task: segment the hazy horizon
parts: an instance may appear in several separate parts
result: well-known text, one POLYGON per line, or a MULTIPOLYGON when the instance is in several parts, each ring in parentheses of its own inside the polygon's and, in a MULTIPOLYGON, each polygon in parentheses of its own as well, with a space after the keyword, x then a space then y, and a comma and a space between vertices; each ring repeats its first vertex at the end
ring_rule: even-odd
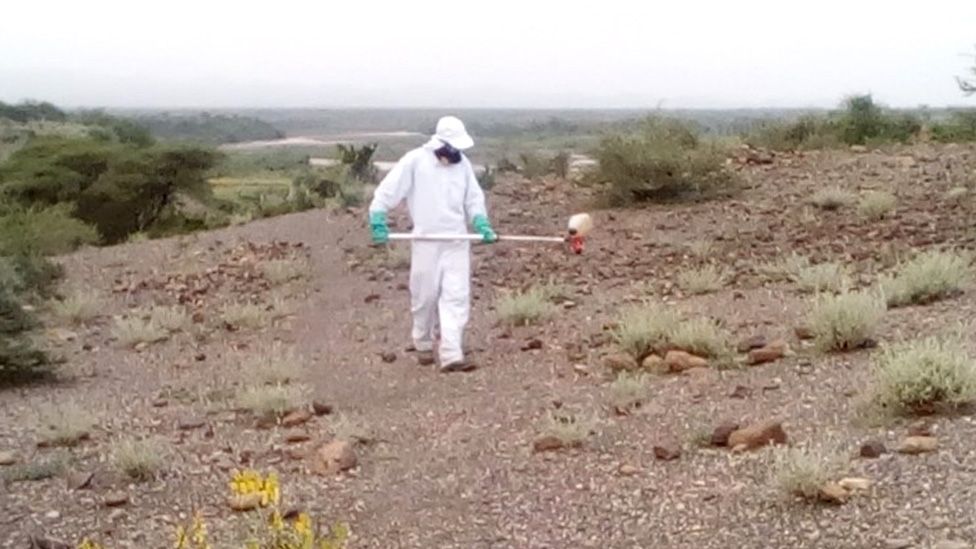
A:
POLYGON ((506 0, 478 6, 465 3, 435 5, 380 1, 369 6, 286 1, 256 7, 222 1, 205 3, 176 0, 161 7, 105 0, 76 3, 48 1, 8 5, 0 27, 0 101, 45 100, 67 107, 179 109, 318 108, 680 109, 828 108, 853 93, 873 93, 878 101, 896 107, 976 105, 976 98, 964 98, 953 80, 974 63, 976 2, 936 0, 921 8, 890 3, 823 1, 812 7, 754 0, 734 4, 698 1, 665 6, 641 5, 615 0, 600 3, 562 2, 557 7, 506 0))

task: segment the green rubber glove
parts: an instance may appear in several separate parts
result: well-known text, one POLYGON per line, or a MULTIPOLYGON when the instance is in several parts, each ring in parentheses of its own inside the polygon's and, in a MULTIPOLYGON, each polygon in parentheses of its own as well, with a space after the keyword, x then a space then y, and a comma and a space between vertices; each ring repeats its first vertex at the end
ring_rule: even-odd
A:
POLYGON ((498 239, 497 234, 494 232, 488 219, 485 215, 480 214, 473 217, 472 223, 475 231, 482 235, 482 242, 487 243, 495 243, 498 239))
POLYGON ((372 239, 375 244, 386 244, 389 240, 389 228, 387 222, 387 217, 386 212, 376 211, 369 214, 369 224, 370 226, 372 239))

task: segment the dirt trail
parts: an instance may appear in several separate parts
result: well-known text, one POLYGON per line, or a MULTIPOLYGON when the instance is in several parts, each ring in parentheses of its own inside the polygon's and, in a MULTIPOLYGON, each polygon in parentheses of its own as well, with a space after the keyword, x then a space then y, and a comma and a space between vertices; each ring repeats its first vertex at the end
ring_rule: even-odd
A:
MULTIPOLYGON (((720 421, 782 418, 794 443, 834 441, 852 457, 863 440, 877 438, 892 447, 907 429, 903 423, 877 429, 860 424, 858 407, 871 378, 870 352, 825 357, 794 338, 793 327, 802 322, 810 300, 788 284, 765 282, 760 266, 789 252, 849 264, 860 287, 872 284, 890 256, 947 244, 973 249, 975 204, 942 199, 954 182, 947 172, 976 166, 972 148, 917 148, 890 154, 828 153, 780 157, 772 164, 740 167, 748 187, 732 201, 595 213, 598 229, 583 257, 563 254, 549 248, 503 245, 475 248, 473 312, 466 345, 481 368, 468 374, 441 375, 415 364, 407 353, 409 322, 406 265, 395 258, 378 259, 369 249, 363 213, 311 211, 190 237, 83 251, 63 259, 69 275, 64 287, 97 290, 105 317, 60 339, 65 383, 0 393, 0 450, 13 449, 24 463, 45 461, 55 450, 35 448, 36 411, 48 402, 78 401, 99 415, 91 440, 69 451, 72 470, 95 474, 90 489, 66 489, 69 471, 53 479, 7 484, 0 492, 0 547, 23 547, 30 532, 68 539, 95 534, 108 547, 167 547, 177 518, 195 507, 202 509, 214 534, 240 531, 241 519, 228 511, 224 499, 229 471, 243 466, 280 472, 286 501, 326 521, 346 520, 355 534, 351 547, 395 548, 890 547, 903 539, 920 548, 947 540, 976 541, 971 504, 976 491, 976 425, 970 417, 932 419, 942 448, 929 456, 888 455, 872 461, 851 458, 846 474, 873 479, 872 493, 839 507, 785 504, 768 490, 769 452, 738 454, 697 445, 720 421), (608 378, 599 361, 610 350, 605 330, 623 307, 645 300, 668 303, 689 318, 704 316, 720 321, 734 341, 758 334, 789 340, 797 355, 755 368, 653 377, 647 402, 636 414, 623 418, 611 412, 608 378), (111 339, 110 315, 172 298, 163 291, 135 288, 137 282, 176 272, 205 272, 236 254, 274 242, 309 257, 311 277, 255 296, 293 304, 295 313, 256 331, 227 331, 217 323, 220 306, 240 298, 225 286, 205 294, 205 338, 179 335, 139 352, 119 348, 111 339), (319 417, 303 428, 314 440, 297 446, 284 442, 287 429, 258 429, 227 399, 245 383, 241 359, 276 340, 293 346, 306 362, 305 377, 315 398, 333 405, 338 415, 319 417), (541 326, 511 329, 498 326, 492 304, 500 291, 551 280, 565 286, 571 305, 541 326), (805 198, 826 184, 857 190, 890 188, 899 196, 898 214, 881 222, 867 222, 848 212, 811 212, 805 198), (329 438, 341 421, 370 440, 358 447, 359 465, 352 473, 325 477, 307 475, 305 464, 289 458, 290 452, 329 438), (126 435, 159 437, 170 449, 163 472, 152 482, 134 485, 114 472, 110 460, 114 440, 126 435), (570 409, 595 416, 594 433, 580 449, 534 455, 531 448, 545 413, 570 409), (685 296, 672 284, 678 271, 700 264, 718 265, 728 276, 724 290, 705 296, 685 296), (655 459, 654 445, 677 442, 685 453, 674 462, 655 459), (126 492, 131 502, 119 509, 106 508, 101 501, 112 489, 126 492), (696 259, 687 246, 697 239, 712 243, 705 256, 696 259), (186 419, 202 418, 205 428, 181 429, 186 419)), ((533 182, 505 179, 490 194, 491 213, 499 231, 558 231, 570 213, 587 208, 588 193, 556 180, 533 182)), ((950 301, 889 312, 878 336, 883 344, 941 331, 976 315, 976 297, 969 293, 950 301)))

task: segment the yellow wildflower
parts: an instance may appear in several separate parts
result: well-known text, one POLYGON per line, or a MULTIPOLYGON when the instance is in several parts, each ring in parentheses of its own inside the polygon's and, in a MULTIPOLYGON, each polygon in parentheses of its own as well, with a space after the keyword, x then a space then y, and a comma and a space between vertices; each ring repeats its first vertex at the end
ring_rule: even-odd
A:
POLYGON ((174 549, 187 549, 187 541, 188 541, 186 532, 184 526, 178 526, 176 533, 176 539, 174 549))
POLYGON ((305 536, 312 533, 310 517, 307 513, 300 513, 295 521, 294 520, 293 526, 294 530, 300 535, 305 536))
POLYGON ((281 532, 284 528, 284 521, 280 513, 276 510, 271 513, 270 521, 271 529, 276 532, 281 532))

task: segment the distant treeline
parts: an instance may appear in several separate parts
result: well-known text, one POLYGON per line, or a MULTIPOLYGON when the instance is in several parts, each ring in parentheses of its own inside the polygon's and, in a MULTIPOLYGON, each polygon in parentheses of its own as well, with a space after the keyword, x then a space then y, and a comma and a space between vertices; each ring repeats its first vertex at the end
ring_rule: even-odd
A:
POLYGON ((5 118, 16 122, 23 123, 40 120, 61 121, 65 121, 67 117, 66 113, 49 102, 42 102, 26 101, 19 104, 8 104, 0 101, 0 118, 5 118))
POLYGON ((235 143, 247 141, 284 138, 285 134, 267 122, 253 117, 237 115, 213 114, 204 112, 200 114, 186 114, 174 115, 166 113, 155 115, 142 115, 135 118, 138 123, 146 127, 158 140, 185 141, 207 144, 235 143))

